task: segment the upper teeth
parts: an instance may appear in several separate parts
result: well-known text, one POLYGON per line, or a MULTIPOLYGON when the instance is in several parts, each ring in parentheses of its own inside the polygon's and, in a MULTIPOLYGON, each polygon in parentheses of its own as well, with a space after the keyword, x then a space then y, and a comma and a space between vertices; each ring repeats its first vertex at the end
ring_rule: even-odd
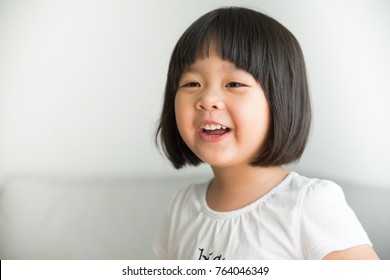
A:
POLYGON ((226 129, 226 127, 218 124, 213 125, 215 124, 205 124, 207 125, 203 125, 202 128, 206 130, 213 130, 222 129, 226 129))

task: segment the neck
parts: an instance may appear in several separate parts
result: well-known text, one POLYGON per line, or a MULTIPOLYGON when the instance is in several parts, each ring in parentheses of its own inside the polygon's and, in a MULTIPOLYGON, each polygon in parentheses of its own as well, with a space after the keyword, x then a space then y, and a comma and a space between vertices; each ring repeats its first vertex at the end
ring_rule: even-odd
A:
POLYGON ((253 167, 249 165, 244 166, 231 168, 227 167, 225 168, 213 167, 214 178, 209 188, 206 198, 208 204, 211 209, 218 211, 230 211, 238 209, 250 204, 258 199, 268 192, 285 178, 289 171, 280 166, 270 167, 253 167))

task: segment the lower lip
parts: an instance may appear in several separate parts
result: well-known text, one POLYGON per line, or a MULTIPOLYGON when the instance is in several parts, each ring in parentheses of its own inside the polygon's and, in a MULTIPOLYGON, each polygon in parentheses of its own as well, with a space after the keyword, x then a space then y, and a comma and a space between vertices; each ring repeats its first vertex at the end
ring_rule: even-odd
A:
POLYGON ((200 130, 199 132, 200 138, 206 142, 218 142, 223 140, 230 135, 231 131, 232 130, 229 130, 226 132, 220 135, 212 135, 204 133, 203 130, 200 130))

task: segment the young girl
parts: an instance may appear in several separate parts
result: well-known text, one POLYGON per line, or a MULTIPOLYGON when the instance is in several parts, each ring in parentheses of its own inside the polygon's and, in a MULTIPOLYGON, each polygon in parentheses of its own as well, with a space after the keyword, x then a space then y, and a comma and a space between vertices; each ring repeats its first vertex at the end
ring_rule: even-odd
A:
POLYGON ((159 257, 165 259, 377 259, 376 255, 366 234, 353 212, 347 205, 341 188, 333 182, 307 178, 285 169, 282 165, 296 161, 303 153, 308 137, 311 117, 309 97, 303 57, 298 42, 288 30, 275 20, 258 12, 243 8, 222 8, 207 13, 192 24, 179 39, 171 57, 166 84, 164 103, 157 133, 165 154, 177 169, 187 164, 194 165, 204 162, 211 166, 214 176, 211 181, 183 188, 173 197, 160 236, 155 243, 154 250, 159 257))

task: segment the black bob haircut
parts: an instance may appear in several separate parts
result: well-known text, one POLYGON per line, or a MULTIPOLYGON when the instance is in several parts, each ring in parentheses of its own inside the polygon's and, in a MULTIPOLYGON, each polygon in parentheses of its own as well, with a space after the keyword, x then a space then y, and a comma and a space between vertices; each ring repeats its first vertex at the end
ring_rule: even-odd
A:
POLYGON ((186 165, 197 165, 202 162, 188 147, 181 138, 176 123, 174 103, 179 81, 184 69, 199 59, 207 57, 214 50, 221 58, 250 73, 261 85, 271 109, 271 127, 268 137, 269 146, 250 163, 253 166, 273 166, 291 163, 299 159, 304 151, 309 134, 311 119, 311 108, 304 60, 302 52, 297 40, 287 29, 275 20, 259 12, 245 8, 233 7, 215 9, 204 15, 194 22, 183 34, 175 46, 170 61, 166 82, 164 102, 156 133, 156 143, 161 145, 163 151, 177 170, 186 165))

